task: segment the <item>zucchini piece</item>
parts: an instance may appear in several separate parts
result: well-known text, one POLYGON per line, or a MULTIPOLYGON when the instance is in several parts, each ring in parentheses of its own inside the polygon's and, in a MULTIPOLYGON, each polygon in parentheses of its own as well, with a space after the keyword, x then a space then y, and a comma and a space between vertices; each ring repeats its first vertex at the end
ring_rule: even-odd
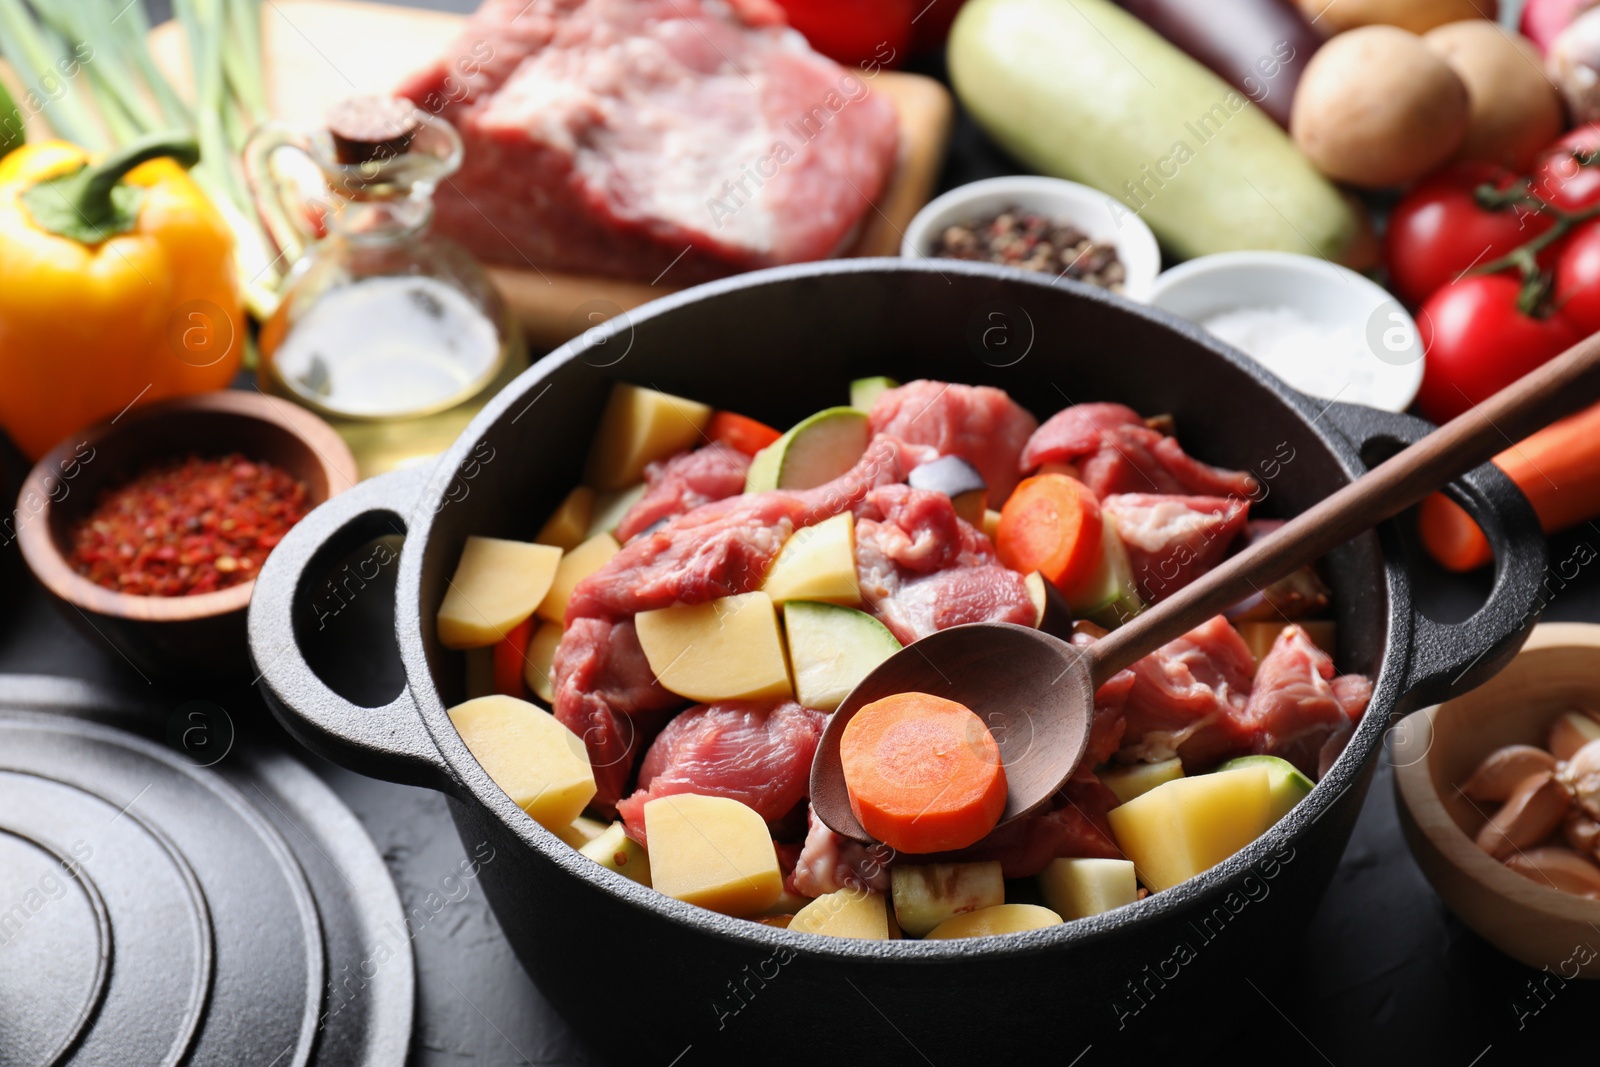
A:
POLYGON ((1271 800, 1270 823, 1275 824, 1314 789, 1314 782, 1292 764, 1280 757, 1269 755, 1248 755, 1229 760, 1216 769, 1220 772, 1259 765, 1266 768, 1269 778, 1269 792, 1271 800))
POLYGON ((783 605, 784 625, 797 699, 802 706, 828 712, 835 711, 856 685, 902 646, 883 624, 860 610, 816 601, 799 600, 783 605))
POLYGON ((1092 621, 1109 629, 1114 629, 1143 610, 1144 605, 1139 595, 1128 556, 1112 516, 1105 514, 1101 546, 1101 560, 1095 572, 1078 592, 1067 598, 1074 616, 1092 621))
POLYGON ((864 412, 870 412, 881 394, 900 385, 899 381, 883 376, 875 376, 853 380, 849 385, 850 406, 864 412))
POLYGON ((859 460, 869 444, 871 433, 867 413, 852 407, 835 407, 813 414, 794 426, 771 445, 756 454, 747 473, 746 492, 761 492, 775 489, 802 490, 820 486, 845 473, 859 460))

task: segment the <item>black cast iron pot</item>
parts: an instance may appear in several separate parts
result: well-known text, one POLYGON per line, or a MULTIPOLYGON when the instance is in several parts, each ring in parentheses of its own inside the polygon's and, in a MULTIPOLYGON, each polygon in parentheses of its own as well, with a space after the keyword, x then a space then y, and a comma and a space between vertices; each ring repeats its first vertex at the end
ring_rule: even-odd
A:
POLYGON ((1280 953, 1314 909, 1349 837, 1387 727, 1404 713, 1486 680, 1516 652, 1533 621, 1545 555, 1534 513, 1508 479, 1487 464, 1451 488, 1495 545, 1498 572, 1488 606, 1460 625, 1439 625, 1415 611, 1394 528, 1358 537, 1332 554, 1326 565, 1337 600, 1340 668, 1376 677, 1374 700, 1343 756, 1306 801, 1263 838, 1203 876, 1106 915, 999 940, 862 942, 803 935, 717 915, 658 895, 583 858, 528 818, 489 780, 453 729, 445 709, 463 698, 462 657, 438 644, 433 617, 468 534, 528 539, 579 477, 593 428, 612 380, 631 381, 746 413, 779 427, 845 399, 847 382, 865 375, 999 385, 1042 419, 1071 402, 1108 399, 1175 416, 1186 449, 1210 462, 1253 471, 1269 489, 1254 515, 1297 514, 1430 428, 1417 419, 1303 397, 1189 324, 1097 290, 976 264, 852 259, 755 273, 676 294, 598 327, 532 367, 488 406, 431 471, 392 474, 366 483, 319 508, 274 551, 259 579, 249 619, 252 652, 275 713, 306 746, 361 773, 444 791, 464 842, 495 849, 480 877, 502 926, 529 973, 576 1027, 612 1055, 643 1063, 798 1062, 1001 1062, 1014 1056, 1066 1064, 1092 1043, 1101 1062, 1120 1051, 1139 1061, 1165 1043, 1191 1051, 1247 1022, 1245 978, 1264 991, 1316 960, 1283 961, 1280 953), (300 643, 310 639, 330 568, 364 541, 403 529, 395 628, 408 685, 388 706, 363 709, 337 696, 308 668, 300 643))

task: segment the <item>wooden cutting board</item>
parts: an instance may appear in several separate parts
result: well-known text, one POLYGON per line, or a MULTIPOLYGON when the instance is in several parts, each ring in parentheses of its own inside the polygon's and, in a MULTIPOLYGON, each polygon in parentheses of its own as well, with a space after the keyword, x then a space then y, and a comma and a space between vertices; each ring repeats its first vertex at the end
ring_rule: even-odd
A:
MULTIPOLYGON (((388 93, 402 77, 434 60, 463 27, 465 16, 344 0, 274 0, 263 8, 263 47, 271 108, 275 118, 315 127, 329 104, 354 93, 388 93)), ((870 215, 852 256, 898 255, 902 231, 932 193, 947 147, 954 108, 949 94, 937 81, 916 75, 883 70, 867 80, 871 92, 881 92, 896 106, 901 126, 901 150, 895 174, 870 215)), ((553 347, 595 324, 589 313, 598 307, 626 310, 676 290, 666 279, 656 285, 556 272, 493 268, 490 273, 522 323, 530 345, 536 352, 553 347)), ((155 28, 150 42, 157 61, 181 93, 188 96, 191 80, 182 31, 174 21, 155 28)))

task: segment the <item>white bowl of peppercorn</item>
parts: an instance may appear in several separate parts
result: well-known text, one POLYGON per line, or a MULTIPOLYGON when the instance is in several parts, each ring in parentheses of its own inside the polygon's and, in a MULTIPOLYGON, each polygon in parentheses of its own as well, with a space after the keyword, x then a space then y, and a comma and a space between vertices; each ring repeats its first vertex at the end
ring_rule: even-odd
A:
POLYGON ((960 186, 930 201, 913 219, 904 233, 901 255, 912 258, 952 258, 988 262, 1082 282, 1145 302, 1160 268, 1160 252, 1154 235, 1138 215, 1109 195, 1079 183, 1049 177, 1017 175, 988 179, 960 186))

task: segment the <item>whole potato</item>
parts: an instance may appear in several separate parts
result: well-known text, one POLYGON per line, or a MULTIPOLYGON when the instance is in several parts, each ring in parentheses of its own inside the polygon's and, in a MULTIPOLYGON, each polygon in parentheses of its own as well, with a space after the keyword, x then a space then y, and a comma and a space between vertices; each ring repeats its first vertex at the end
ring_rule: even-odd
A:
POLYGON ((1539 150, 1557 138, 1564 128, 1564 116, 1559 92, 1543 72, 1540 54, 1528 39, 1489 22, 1473 19, 1438 26, 1423 36, 1424 43, 1447 62, 1466 85, 1471 103, 1468 131, 1454 159, 1489 162, 1520 170, 1528 167, 1539 150))
POLYGON ((1444 24, 1469 19, 1494 20, 1498 18, 1499 0, 1295 0, 1304 14, 1320 31, 1329 36, 1366 25, 1391 25, 1420 34, 1444 24))
POLYGON ((1460 77, 1416 35, 1394 27, 1373 25, 1350 31, 1328 41, 1307 64, 1291 110, 1291 134, 1297 146, 1326 177, 1364 188, 1379 188, 1407 184, 1451 158, 1466 137, 1471 110, 1468 92, 1460 77))

